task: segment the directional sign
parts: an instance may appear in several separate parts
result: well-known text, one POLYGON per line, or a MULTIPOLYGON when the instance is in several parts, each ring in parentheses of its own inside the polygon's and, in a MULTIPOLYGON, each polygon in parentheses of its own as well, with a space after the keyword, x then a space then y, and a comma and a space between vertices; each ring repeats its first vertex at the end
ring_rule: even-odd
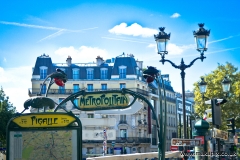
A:
POLYGON ((213 129, 213 138, 218 138, 226 140, 228 140, 228 132, 224 131, 214 128, 213 129))
POLYGON ((171 141, 171 145, 174 146, 199 146, 200 144, 200 139, 186 139, 172 138, 171 141))
POLYGON ((32 113, 30 114, 22 115, 13 119, 13 122, 20 126, 25 128, 38 127, 62 127, 67 126, 76 120, 76 118, 70 115, 63 113, 51 113, 47 114, 41 113, 32 114, 32 113))

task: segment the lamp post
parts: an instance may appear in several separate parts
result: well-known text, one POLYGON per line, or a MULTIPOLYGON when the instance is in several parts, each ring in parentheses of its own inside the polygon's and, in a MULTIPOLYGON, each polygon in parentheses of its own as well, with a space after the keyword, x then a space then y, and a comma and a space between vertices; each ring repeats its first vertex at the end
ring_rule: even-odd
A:
POLYGON ((166 137, 166 123, 167 119, 166 112, 167 109, 166 104, 166 95, 164 82, 162 77, 158 70, 154 67, 150 66, 147 67, 149 68, 142 73, 144 73, 143 77, 145 78, 147 83, 151 83, 155 80, 158 86, 159 97, 160 111, 159 110, 160 114, 157 124, 158 122, 160 125, 160 127, 158 129, 158 159, 164 160, 165 159, 165 155, 166 137), (164 95, 164 112, 165 110, 164 119, 164 125, 163 122, 163 112, 162 99, 163 101, 161 89, 163 89, 164 95), (160 143, 160 139, 162 140, 160 143), (162 88, 161 86, 162 83, 162 88))
POLYGON ((182 95, 183 115, 183 138, 185 138, 187 137, 186 128, 186 123, 185 96, 185 69, 189 68, 193 65, 195 61, 199 59, 202 61, 207 57, 204 56, 204 52, 207 51, 207 43, 208 37, 210 33, 210 30, 207 30, 202 27, 204 27, 204 23, 201 23, 197 25, 199 25, 199 29, 198 30, 193 32, 193 34, 195 38, 197 46, 197 51, 201 52, 200 53, 200 57, 196 58, 192 61, 191 61, 189 65, 186 65, 183 60, 183 57, 179 66, 175 64, 171 61, 167 59, 165 59, 165 55, 169 53, 168 52, 166 48, 167 47, 167 43, 170 39, 170 33, 168 34, 164 32, 165 27, 160 27, 159 30, 160 30, 159 34, 155 35, 154 36, 155 40, 157 44, 158 52, 161 56, 161 60, 160 61, 163 65, 165 62, 169 62, 174 68, 182 70, 180 74, 182 79, 182 95))
MULTIPOLYGON (((219 128, 219 126, 220 122, 215 122, 215 117, 217 116, 221 116, 219 115, 215 115, 215 111, 213 110, 215 110, 216 100, 219 105, 224 103, 228 101, 225 99, 219 99, 213 98, 211 99, 212 111, 212 121, 213 125, 215 125, 218 130, 219 128)), ((222 87, 223 91, 226 95, 226 97, 228 96, 230 89, 231 80, 229 79, 225 76, 221 84, 222 84, 222 87)), ((201 77, 201 81, 198 83, 200 91, 200 92, 202 95, 202 99, 206 98, 209 99, 209 98, 204 95, 206 93, 207 89, 207 82, 205 82, 203 77, 201 77)), ((220 140, 221 139, 217 138, 218 150, 219 153, 220 151, 220 140)), ((220 155, 219 158, 220 160, 220 155)))

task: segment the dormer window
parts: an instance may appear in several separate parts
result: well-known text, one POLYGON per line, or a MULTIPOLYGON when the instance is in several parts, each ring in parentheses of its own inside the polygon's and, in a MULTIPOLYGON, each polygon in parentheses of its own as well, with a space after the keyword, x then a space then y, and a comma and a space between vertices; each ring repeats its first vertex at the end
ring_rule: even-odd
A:
POLYGON ((108 69, 106 68, 101 68, 100 73, 101 71, 101 79, 107 79, 108 71, 108 69))
POLYGON ((125 66, 119 66, 119 78, 124 79, 122 78, 126 78, 126 71, 127 67, 125 66))
POLYGON ((87 79, 92 80, 93 78, 93 73, 94 69, 92 68, 88 68, 87 71, 87 79))
POLYGON ((71 71, 73 71, 73 79, 79 79, 79 69, 77 68, 75 68, 71 71))
POLYGON ((47 73, 48 67, 44 66, 41 66, 40 69, 40 79, 45 79, 47 77, 47 73))
POLYGON ((136 67, 136 75, 139 75, 140 71, 139 73, 139 69, 140 68, 136 67))
POLYGON ((45 94, 46 92, 46 84, 42 84, 44 85, 40 84, 41 90, 41 94, 45 94))

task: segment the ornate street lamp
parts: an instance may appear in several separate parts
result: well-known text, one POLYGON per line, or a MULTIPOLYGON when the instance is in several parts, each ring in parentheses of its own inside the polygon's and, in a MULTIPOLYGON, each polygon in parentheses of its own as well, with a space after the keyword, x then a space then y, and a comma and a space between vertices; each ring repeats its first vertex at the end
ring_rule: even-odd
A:
POLYGON ((207 87, 207 83, 205 82, 203 77, 201 77, 201 81, 198 83, 200 90, 201 95, 202 93, 202 97, 204 100, 204 95, 206 92, 207 87))
POLYGON ((154 35, 155 40, 157 44, 158 54, 159 54, 163 57, 165 57, 165 54, 168 54, 167 48, 167 44, 170 39, 170 33, 168 34, 164 32, 165 28, 166 27, 160 27, 159 29, 160 31, 158 35, 154 35))
POLYGON ((222 84, 223 92, 227 93, 231 90, 230 89, 231 80, 226 77, 225 76, 222 82, 222 84))
POLYGON ((147 67, 149 68, 142 73, 144 73, 143 77, 144 77, 147 83, 151 83, 155 80, 158 85, 159 99, 160 109, 159 113, 160 112, 159 122, 157 122, 157 126, 159 126, 160 127, 158 130, 158 159, 164 160, 165 159, 165 155, 166 133, 166 127, 167 117, 166 112, 167 108, 166 103, 166 95, 164 83, 163 79, 160 74, 158 70, 154 67, 150 66, 147 67), (162 99, 162 94, 161 89, 163 89, 164 93, 164 102, 165 106, 164 108, 165 112, 164 117, 164 125, 163 122, 163 114, 162 99), (159 84, 162 84, 162 88, 161 85, 159 84), (160 82, 161 80, 161 83, 160 82), (160 123, 160 126, 159 125, 160 123))
POLYGON ((204 27, 204 23, 200 23, 198 24, 200 28, 199 29, 198 31, 193 31, 193 32, 197 46, 197 50, 202 53, 205 51, 207 51, 207 43, 208 45, 207 41, 210 33, 210 30, 207 30, 202 27, 204 27))
POLYGON ((169 60, 165 59, 165 55, 168 53, 166 49, 168 40, 170 40, 170 33, 168 34, 164 32, 165 27, 161 27, 159 28, 160 30, 159 34, 155 35, 154 36, 155 40, 157 44, 158 50, 158 54, 162 55, 161 56, 161 60, 160 61, 163 65, 165 62, 169 62, 174 68, 179 69, 181 70, 182 86, 182 94, 183 114, 183 127, 184 133, 183 137, 186 138, 187 138, 186 125, 186 115, 185 96, 185 72, 184 72, 186 68, 190 68, 194 63, 195 61, 199 59, 202 61, 206 58, 204 55, 204 51, 207 51, 207 40, 209 36, 210 32, 210 30, 207 30, 202 27, 204 27, 204 23, 201 23, 197 25, 199 25, 199 29, 198 30, 193 32, 193 34, 196 40, 197 46, 197 51, 201 52, 200 53, 200 57, 196 58, 192 61, 191 61, 189 65, 186 65, 182 58, 180 65, 177 65, 172 62, 169 60))

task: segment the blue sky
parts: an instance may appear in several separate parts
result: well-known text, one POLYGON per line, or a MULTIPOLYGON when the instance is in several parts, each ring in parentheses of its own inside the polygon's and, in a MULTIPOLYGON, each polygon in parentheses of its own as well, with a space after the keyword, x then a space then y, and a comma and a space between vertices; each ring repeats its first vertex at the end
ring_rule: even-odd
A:
POLYGON ((163 65, 159 62, 160 58, 156 51, 156 47, 153 35, 158 33, 158 27, 166 27, 165 32, 171 32, 171 36, 168 47, 169 53, 166 58, 179 65, 182 57, 187 65, 200 54, 195 50, 193 31, 198 29, 198 23, 205 23, 205 29, 211 29, 208 51, 204 53, 207 58, 202 62, 197 60, 191 68, 186 69, 186 90, 193 90, 193 83, 199 80, 201 76, 209 73, 217 67, 218 63, 223 64, 230 62, 236 67, 240 68, 240 35, 239 26, 240 28, 239 10, 240 2, 237 0, 221 1, 209 1, 205 0, 199 1, 181 0, 157 1, 152 0, 148 1, 144 0, 140 1, 130 0, 94 1, 93 0, 69 1, 60 0, 44 1, 46 0, 36 1, 8 1, 0 0, 0 84, 10 98, 10 101, 17 107, 18 111, 22 111, 24 102, 28 97, 28 88, 31 88, 31 72, 37 57, 44 53, 50 56, 54 63, 61 62, 65 62, 68 55, 72 57, 74 63, 87 62, 91 62, 95 61, 96 56, 100 55, 105 59, 115 57, 123 53, 134 55, 136 59, 144 61, 144 66, 154 66, 161 70, 163 74, 170 74, 170 80, 175 91, 181 92, 181 85, 180 70, 173 68, 168 62, 163 65))

